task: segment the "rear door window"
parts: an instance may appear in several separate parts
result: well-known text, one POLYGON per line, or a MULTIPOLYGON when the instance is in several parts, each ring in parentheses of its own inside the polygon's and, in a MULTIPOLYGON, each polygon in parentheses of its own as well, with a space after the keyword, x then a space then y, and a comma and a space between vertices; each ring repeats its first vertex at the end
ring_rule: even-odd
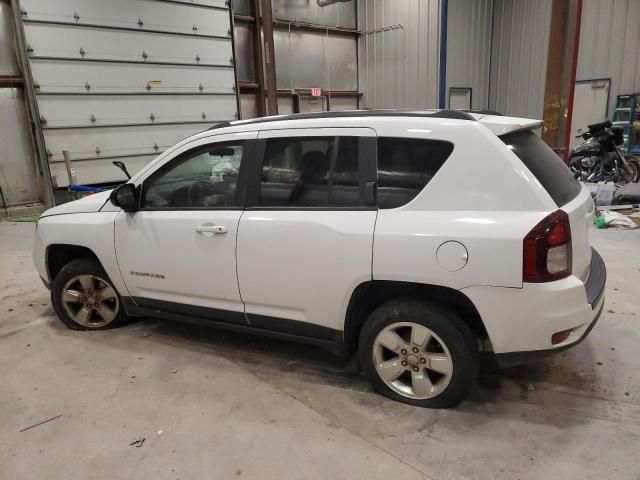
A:
POLYGON ((288 137, 267 139, 261 178, 259 202, 259 206, 288 207, 354 207, 360 204, 360 189, 358 175, 358 137, 288 137))
POLYGON ((559 208, 575 198, 582 190, 579 183, 565 164, 534 132, 528 130, 500 136, 501 140, 514 152, 537 179, 550 195, 559 208))
POLYGON ((443 141, 408 138, 379 137, 378 142, 378 206, 383 209, 396 208, 409 203, 426 186, 450 155, 453 149, 453 144, 443 141))

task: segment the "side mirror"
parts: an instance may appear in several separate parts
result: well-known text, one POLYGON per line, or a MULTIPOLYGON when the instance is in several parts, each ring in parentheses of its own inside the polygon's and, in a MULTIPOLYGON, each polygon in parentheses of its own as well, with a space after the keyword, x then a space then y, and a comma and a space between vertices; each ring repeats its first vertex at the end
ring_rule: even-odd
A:
POLYGON ((138 198, 135 186, 130 183, 126 183, 113 190, 110 196, 111 203, 121 208, 126 212, 132 212, 138 210, 138 198))

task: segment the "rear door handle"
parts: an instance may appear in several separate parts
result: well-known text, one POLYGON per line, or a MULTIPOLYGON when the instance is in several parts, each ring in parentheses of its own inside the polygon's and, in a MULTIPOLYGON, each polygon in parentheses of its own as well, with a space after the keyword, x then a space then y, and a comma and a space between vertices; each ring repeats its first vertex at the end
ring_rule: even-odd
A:
POLYGON ((219 225, 206 224, 195 228, 196 232, 206 236, 211 236, 215 235, 226 234, 228 231, 227 226, 219 225))

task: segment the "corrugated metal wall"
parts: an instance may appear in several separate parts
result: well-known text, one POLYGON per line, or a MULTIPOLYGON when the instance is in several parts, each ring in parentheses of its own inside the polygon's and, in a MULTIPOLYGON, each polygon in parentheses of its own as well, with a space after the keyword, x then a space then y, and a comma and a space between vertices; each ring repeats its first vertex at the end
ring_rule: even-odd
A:
POLYGON ((274 18, 314 24, 348 28, 355 28, 356 22, 355 2, 349 0, 320 7, 317 1, 301 0, 272 0, 272 6, 274 18))
POLYGON ((11 11, 11 7, 8 0, 0 0, 0 75, 7 76, 21 75, 17 60, 15 49, 13 21, 13 16, 11 11))
MULTIPOLYGON (((337 3, 321 6, 314 0, 272 0, 272 14, 275 21, 274 30, 274 61, 276 69, 276 82, 278 90, 278 110, 280 114, 293 113, 296 109, 297 104, 293 94, 316 87, 326 91, 351 94, 343 97, 323 95, 319 98, 300 97, 300 111, 330 109, 354 109, 358 107, 358 61, 356 26, 356 0, 345 0, 337 3)), ((236 18, 234 29, 238 77, 240 82, 257 83, 258 79, 253 65, 252 22, 236 18)), ((244 92, 241 96, 243 118, 249 118, 258 114, 256 94, 244 92)), ((248 0, 232 0, 234 14, 251 15, 248 0)))
POLYGON ((364 107, 434 108, 438 107, 438 66, 440 43, 440 2, 436 0, 361 0, 358 4, 358 24, 361 31, 359 58, 360 62, 359 75, 364 107), (396 29, 386 29, 395 25, 396 29))
POLYGON ((0 76, 4 80, 0 86, 0 207, 3 207, 4 213, 9 213, 8 208, 15 206, 39 202, 38 180, 36 175, 34 151, 27 113, 21 71, 18 64, 12 8, 8 0, 0 0, 0 76), (11 77, 15 77, 15 83, 10 83, 11 77))
POLYGON ((447 67, 446 77, 447 91, 447 101, 451 88, 462 87, 472 89, 472 109, 488 109, 489 76, 491 49, 491 30, 493 7, 493 0, 448 0, 447 67))
POLYGON ((534 118, 543 118, 545 84, 552 0, 494 0, 493 34, 490 79, 489 107, 506 115, 534 118))
POLYGON ((580 45, 576 80, 586 80, 600 78, 611 78, 611 89, 609 107, 609 116, 612 113, 617 95, 640 91, 640 0, 584 0, 581 26, 580 45))
POLYGON ((324 32, 317 32, 299 31, 294 28, 287 30, 274 30, 274 40, 277 87, 281 89, 293 89, 318 87, 328 90, 357 90, 357 44, 354 38, 350 36, 331 34, 324 32))

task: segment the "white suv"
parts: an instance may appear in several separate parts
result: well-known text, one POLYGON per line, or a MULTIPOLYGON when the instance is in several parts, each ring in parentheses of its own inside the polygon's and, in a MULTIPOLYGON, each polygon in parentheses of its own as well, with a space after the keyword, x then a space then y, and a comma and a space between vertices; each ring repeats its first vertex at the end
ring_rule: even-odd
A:
POLYGON ((51 288, 54 310, 68 327, 79 330, 111 328, 139 315, 176 319, 314 344, 340 354, 358 353, 362 369, 378 392, 405 403, 430 407, 454 406, 464 398, 477 375, 479 351, 493 351, 501 365, 522 362, 534 356, 574 345, 586 336, 603 310, 606 271, 601 257, 589 246, 588 231, 594 216, 594 202, 561 161, 534 133, 541 122, 487 114, 446 111, 357 111, 272 117, 220 125, 191 137, 170 148, 118 189, 52 208, 38 220, 33 260, 46 285, 51 288))

